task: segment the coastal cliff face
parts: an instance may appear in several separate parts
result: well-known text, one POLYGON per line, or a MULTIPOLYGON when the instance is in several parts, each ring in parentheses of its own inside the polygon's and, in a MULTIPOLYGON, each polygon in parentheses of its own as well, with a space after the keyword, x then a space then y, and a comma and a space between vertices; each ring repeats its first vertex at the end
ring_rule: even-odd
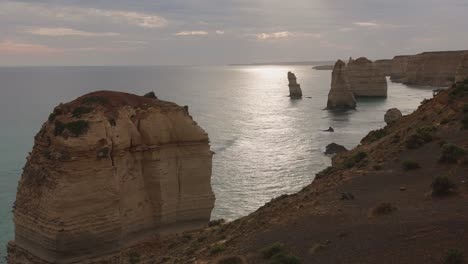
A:
POLYGON ((355 60, 350 59, 348 63, 345 68, 345 78, 346 78, 351 90, 356 97, 387 97, 387 82, 383 71, 375 64, 371 61, 366 58, 362 57, 355 60))
POLYGON ((351 92, 350 87, 345 77, 345 65, 344 61, 339 60, 335 63, 332 75, 332 79, 331 88, 328 95, 327 109, 354 109, 356 106, 356 101, 352 91, 351 92))
POLYGON ((393 61, 390 59, 381 59, 383 60, 378 60, 374 61, 374 64, 379 71, 385 76, 391 76, 392 65, 393 61))
POLYGON ((461 82, 466 79, 468 78, 468 52, 466 52, 462 57, 459 64, 457 68, 457 71, 455 77, 455 81, 457 82, 461 82))
POLYGON ((56 108, 35 138, 34 148, 29 156, 19 183, 14 210, 15 240, 9 243, 8 263, 65 263, 89 261, 94 258, 117 252, 148 237, 198 228, 207 224, 214 204, 214 195, 210 185, 212 160, 208 137, 204 130, 196 124, 185 109, 175 104, 151 98, 122 93, 103 91, 89 94, 56 108))
POLYGON ((394 82, 400 82, 409 85, 423 85, 440 87, 449 86, 454 83, 457 70, 461 62, 462 58, 467 51, 447 51, 445 52, 426 52, 411 56, 397 56, 393 59, 391 80, 394 82))

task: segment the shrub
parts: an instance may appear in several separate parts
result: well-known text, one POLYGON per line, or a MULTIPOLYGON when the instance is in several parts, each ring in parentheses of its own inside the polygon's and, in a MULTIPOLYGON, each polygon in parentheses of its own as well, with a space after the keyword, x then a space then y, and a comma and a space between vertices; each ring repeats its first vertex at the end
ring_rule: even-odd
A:
POLYGON ((431 183, 432 190, 432 194, 436 196, 441 196, 449 194, 451 191, 451 189, 455 187, 455 184, 449 180, 446 176, 438 176, 434 178, 432 184, 431 183))
POLYGON ((405 171, 414 170, 420 168, 420 165, 416 162, 408 160, 404 160, 406 161, 403 161, 402 166, 405 171))
POLYGON ((462 82, 459 82, 453 85, 452 88, 453 88, 450 93, 449 96, 454 99, 456 98, 460 98, 465 96, 468 95, 468 79, 467 79, 462 82))
POLYGON ((368 135, 361 140, 361 143, 365 142, 369 142, 371 143, 376 141, 386 136, 387 134, 387 132, 385 128, 380 129, 374 130, 373 130, 368 133, 368 135))
POLYGON ((262 249, 261 252, 263 256, 265 259, 269 259, 273 257, 273 256, 277 254, 286 252, 286 250, 284 244, 279 242, 276 242, 262 249))
POLYGON ((316 179, 320 179, 328 175, 334 171, 335 171, 335 168, 331 166, 328 167, 316 174, 316 179))
POLYGON ((237 256, 227 256, 229 257, 225 257, 219 260, 218 260, 217 264, 243 264, 244 262, 241 257, 237 256))
POLYGON ((462 129, 468 129, 468 113, 465 113, 463 117, 462 118, 461 122, 462 126, 462 129))
POLYGON ((397 209, 398 208, 394 207, 391 203, 381 203, 381 204, 372 209, 372 214, 375 215, 386 215, 391 213, 397 209))
POLYGON ((410 149, 414 149, 418 148, 422 146, 426 143, 431 142, 433 139, 432 134, 436 129, 436 128, 432 126, 433 127, 426 127, 418 128, 415 133, 408 137, 406 141, 405 140, 406 147, 410 149))
POLYGON ((445 264, 460 264, 464 263, 464 258, 462 252, 456 249, 452 249, 448 251, 445 256, 443 262, 445 264))
POLYGON ((426 142, 429 142, 433 140, 432 134, 437 128, 433 126, 429 127, 425 127, 419 128, 416 130, 416 135, 417 135, 423 140, 426 142))
POLYGON ((215 255, 220 253, 224 251, 225 250, 225 246, 223 245, 217 245, 213 247, 210 251, 210 255, 215 255))
POLYGON ((68 123, 63 123, 59 121, 55 121, 55 127, 54 132, 56 137, 57 136, 62 135, 62 133, 66 130, 70 131, 73 135, 77 137, 85 133, 86 133, 89 128, 89 125, 87 121, 81 120, 80 120, 68 123))
POLYGON ((223 219, 219 219, 215 220, 211 220, 208 224, 209 227, 217 226, 222 224, 226 221, 223 219))
POLYGON ((130 264, 135 264, 140 263, 140 256, 139 254, 135 252, 131 252, 129 255, 129 260, 130 264))
POLYGON ((87 114, 93 111, 93 109, 89 107, 79 106, 73 110, 72 115, 75 118, 81 118, 82 115, 87 114))
POLYGON ((295 256, 289 253, 288 252, 285 247, 282 243, 277 242, 268 246, 261 250, 262 255, 265 259, 269 259, 272 261, 269 263, 280 264, 299 264, 300 260, 295 256))
POLYGON ((355 166, 355 165, 359 163, 367 157, 367 153, 362 151, 360 151, 347 159, 344 163, 345 168, 351 168, 355 166))
POLYGON ((84 104, 90 105, 95 104, 102 104, 107 103, 107 99, 105 97, 97 96, 91 96, 83 99, 82 102, 84 104))
POLYGON ((281 253, 274 255, 271 259, 271 263, 274 264, 300 264, 300 262, 299 258, 291 254, 286 254, 288 253, 281 252, 281 253))
POLYGON ((457 162, 459 158, 460 158, 466 154, 466 152, 464 149, 452 144, 444 144, 442 147, 442 154, 439 160, 440 162, 449 163, 453 163, 457 162))

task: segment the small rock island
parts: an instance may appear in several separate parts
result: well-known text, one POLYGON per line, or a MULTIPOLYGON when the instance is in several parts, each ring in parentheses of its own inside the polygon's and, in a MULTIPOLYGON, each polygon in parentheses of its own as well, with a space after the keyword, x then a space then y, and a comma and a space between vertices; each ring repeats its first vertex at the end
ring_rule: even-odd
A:
POLYGON ((302 91, 300 86, 301 85, 297 83, 297 79, 294 73, 290 72, 288 72, 288 76, 290 97, 293 99, 298 99, 302 98, 302 91))
POLYGON ((172 103, 159 100, 152 96, 139 96, 120 92, 100 91, 83 96, 71 102, 57 106, 44 124, 35 138, 34 146, 25 166, 18 187, 14 210, 15 240, 10 242, 8 248, 8 260, 10 264, 45 263, 120 263, 119 251, 149 237, 205 227, 209 221, 215 198, 211 188, 212 152, 210 148, 208 135, 192 118, 184 108, 172 103))

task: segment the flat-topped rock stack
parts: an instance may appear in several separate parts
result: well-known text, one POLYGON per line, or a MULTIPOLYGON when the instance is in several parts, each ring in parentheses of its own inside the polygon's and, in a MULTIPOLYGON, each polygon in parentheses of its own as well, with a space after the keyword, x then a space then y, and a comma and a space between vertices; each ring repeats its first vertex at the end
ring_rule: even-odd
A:
POLYGON ((288 75, 287 75, 289 83, 289 87, 290 97, 294 99, 302 98, 302 91, 300 86, 297 82, 297 79, 294 73, 290 72, 288 72, 288 75))
POLYGON ((345 76, 349 84, 351 90, 354 94, 355 97, 387 97, 387 83, 384 72, 375 64, 371 61, 364 57, 361 57, 355 60, 350 59, 344 70, 345 76))
POLYGON ((350 88, 349 84, 346 80, 344 70, 346 65, 343 61, 339 60, 335 63, 332 73, 332 77, 331 88, 328 95, 327 109, 355 109, 356 105, 356 101, 353 93, 350 88))
POLYGON ((183 107, 154 98, 116 92, 102 91, 83 96, 69 103, 56 107, 35 138, 34 146, 25 166, 18 187, 14 210, 15 240, 10 242, 8 248, 8 260, 10 264, 45 263, 97 263, 93 259, 116 253, 115 263, 119 263, 119 251, 151 236, 183 231, 203 227, 208 223, 215 199, 211 187, 212 154, 207 133, 197 124, 183 107))

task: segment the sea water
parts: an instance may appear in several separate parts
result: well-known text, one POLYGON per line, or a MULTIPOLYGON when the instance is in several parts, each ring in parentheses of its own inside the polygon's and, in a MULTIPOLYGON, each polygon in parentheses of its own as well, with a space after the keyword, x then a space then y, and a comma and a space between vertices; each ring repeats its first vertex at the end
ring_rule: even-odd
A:
POLYGON ((357 110, 337 113, 324 110, 331 81, 331 71, 317 71, 308 66, 233 66, 199 67, 142 66, 138 67, 32 67, 0 68, 0 264, 6 254, 6 242, 14 238, 14 227, 11 213, 18 181, 27 156, 33 145, 33 138, 54 107, 61 102, 67 102, 89 92, 99 90, 112 90, 140 94, 154 91, 160 99, 174 102, 180 105, 188 105, 190 114, 208 132, 211 142, 211 147, 214 152, 212 184, 216 197, 215 207, 212 213, 212 219, 222 218, 230 220, 249 214, 273 198, 283 194, 296 192, 312 182, 316 173, 330 165, 330 158, 323 154, 326 145, 333 142, 352 148, 370 131, 384 126, 383 115, 388 108, 398 107, 405 115, 416 109, 424 98, 430 98, 433 91, 429 88, 415 88, 389 82, 388 99, 373 99, 359 100, 357 110), (287 71, 294 71, 302 88, 304 99, 292 101, 288 96, 287 71), (334 133, 322 132, 330 126, 336 129, 334 133))

